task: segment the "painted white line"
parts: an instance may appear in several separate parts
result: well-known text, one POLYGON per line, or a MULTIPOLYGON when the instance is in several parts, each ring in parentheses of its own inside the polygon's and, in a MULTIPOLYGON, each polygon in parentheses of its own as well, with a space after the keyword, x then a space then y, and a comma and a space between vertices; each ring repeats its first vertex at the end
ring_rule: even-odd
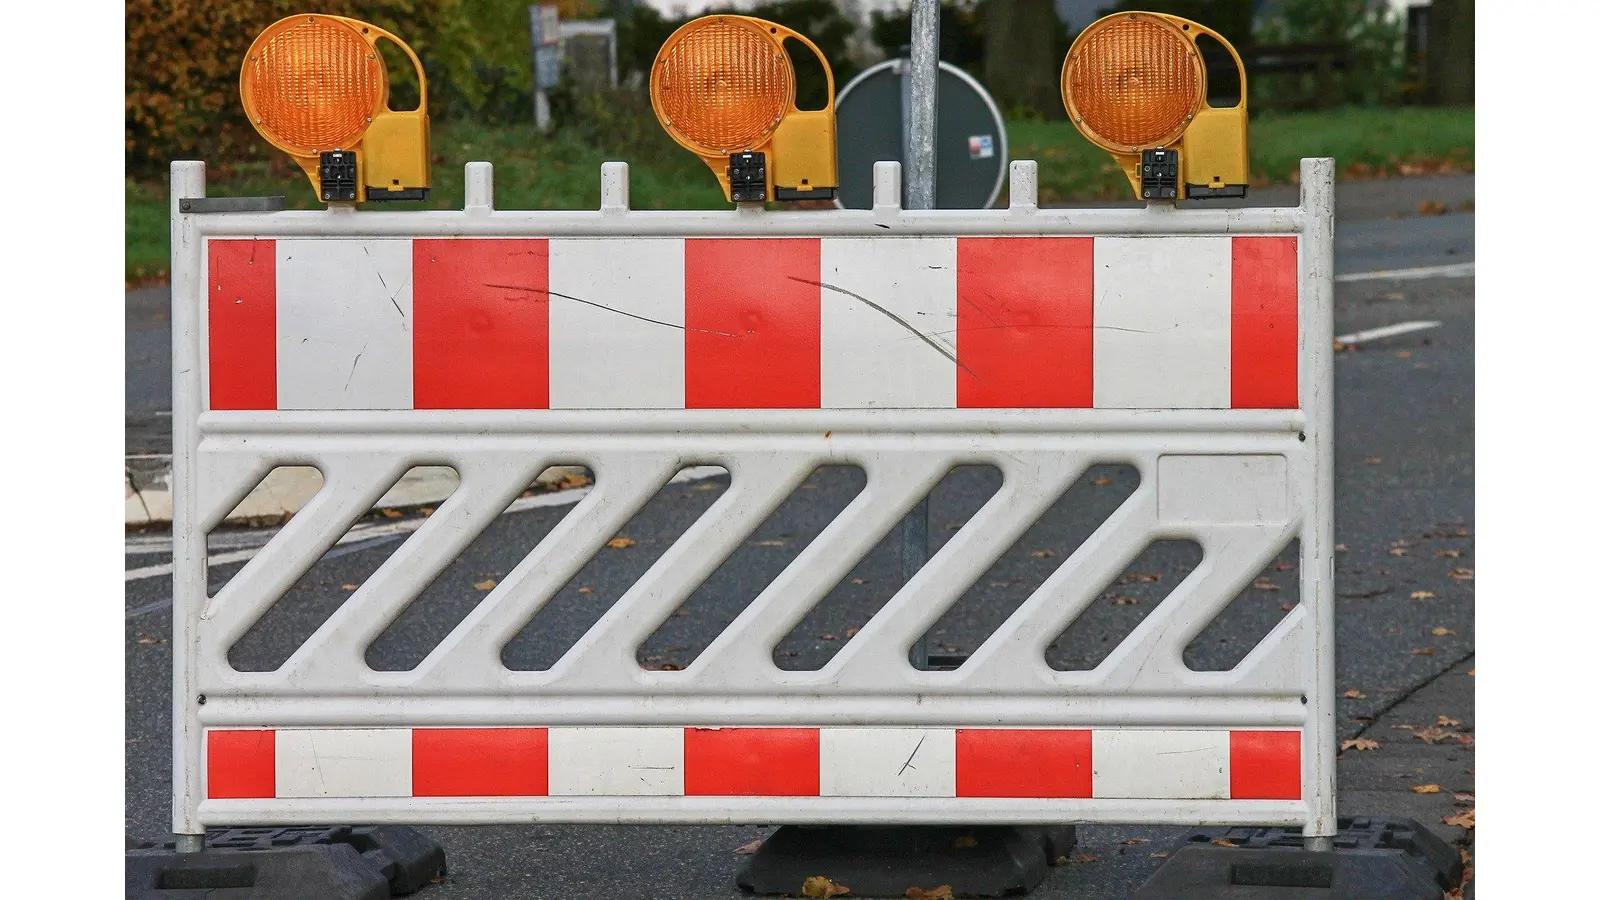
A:
POLYGON ((1335 337, 1335 342, 1343 344, 1355 344, 1367 341, 1382 339, 1439 327, 1442 323, 1438 321, 1412 321, 1360 331, 1335 337))
MULTIPOLYGON (((338 547, 411 532, 421 527, 426 518, 412 518, 399 521, 358 525, 345 534, 334 546, 338 547)), ((533 509, 576 504, 593 490, 591 486, 577 488, 519 498, 511 503, 502 515, 533 509)), ((247 561, 255 556, 277 533, 275 529, 249 536, 258 543, 252 546, 208 556, 208 565, 217 566, 247 561)), ((152 538, 142 536, 128 539, 125 549, 127 555, 171 552, 171 536, 152 538)), ((723 475, 727 470, 714 466, 687 468, 673 477, 669 483, 684 483, 723 475)), ((173 572, 173 563, 167 563, 126 570, 125 582, 168 575, 173 572)))
POLYGON ((1475 262, 1464 263, 1344 274, 1335 276, 1335 282, 1341 283, 1378 280, 1412 280, 1438 278, 1475 278, 1475 262))

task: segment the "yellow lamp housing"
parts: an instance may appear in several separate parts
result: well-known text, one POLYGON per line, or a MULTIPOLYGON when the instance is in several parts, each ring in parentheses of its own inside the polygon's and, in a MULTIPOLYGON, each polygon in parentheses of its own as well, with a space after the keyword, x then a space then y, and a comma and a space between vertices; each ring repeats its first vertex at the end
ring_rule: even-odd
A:
POLYGON ((1146 12, 1120 12, 1094 21, 1073 41, 1061 73, 1062 96, 1072 122, 1088 140, 1112 154, 1140 198, 1148 200, 1204 199, 1245 196, 1248 182, 1246 75, 1240 55, 1223 36, 1191 20, 1171 15, 1146 12), (1195 40, 1202 35, 1212 37, 1229 52, 1238 70, 1240 97, 1236 107, 1214 108, 1207 101, 1207 70, 1195 40))
POLYGON ((692 20, 679 28, 665 41, 652 67, 650 87, 652 105, 664 129, 680 145, 699 156, 716 175, 730 202, 833 200, 838 188, 833 74, 824 56, 808 38, 779 24, 748 16, 714 15, 692 20), (827 79, 827 105, 820 110, 802 110, 795 106, 795 69, 783 42, 791 37, 808 48, 820 60, 827 79))
POLYGON ((289 16, 268 27, 251 43, 240 72, 240 95, 251 124, 268 142, 291 156, 307 175, 321 200, 330 202, 426 199, 430 184, 429 127, 425 73, 418 57, 406 43, 380 27, 346 17, 318 14, 289 16), (384 39, 398 46, 411 60, 418 78, 419 102, 415 110, 396 111, 389 108, 389 76, 376 43, 384 39))

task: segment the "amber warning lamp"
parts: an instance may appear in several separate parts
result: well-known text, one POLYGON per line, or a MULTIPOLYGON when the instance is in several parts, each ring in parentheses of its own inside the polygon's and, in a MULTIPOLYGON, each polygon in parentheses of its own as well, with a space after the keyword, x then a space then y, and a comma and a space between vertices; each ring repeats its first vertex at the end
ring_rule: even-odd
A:
POLYGON ((251 123, 268 142, 288 154, 305 171, 321 200, 331 202, 426 199, 430 180, 426 80, 421 63, 410 47, 392 34, 376 26, 350 18, 320 14, 286 17, 265 29, 248 48, 239 80, 242 103, 251 123), (419 101, 416 110, 396 111, 389 108, 389 75, 376 43, 385 39, 402 49, 417 71, 419 101))
POLYGON ((746 16, 714 15, 690 21, 675 31, 661 47, 650 75, 651 103, 663 127, 677 143, 699 156, 716 175, 731 202, 833 200, 837 189, 836 136, 833 77, 825 57, 809 39, 776 23, 746 16), (820 61, 827 80, 827 104, 820 110, 801 110, 795 106, 795 70, 784 41, 791 38, 808 48, 820 61))
POLYGON ((1112 153, 1140 198, 1148 200, 1200 199, 1244 196, 1248 185, 1246 79, 1242 60, 1227 39, 1195 22, 1175 16, 1146 12, 1124 12, 1106 16, 1088 26, 1074 41, 1062 68, 1061 90, 1070 119, 1087 140, 1112 153), (1216 109, 1207 102, 1207 69, 1195 41, 1201 34, 1213 38, 1227 50, 1237 68, 1241 95, 1236 106, 1216 109))

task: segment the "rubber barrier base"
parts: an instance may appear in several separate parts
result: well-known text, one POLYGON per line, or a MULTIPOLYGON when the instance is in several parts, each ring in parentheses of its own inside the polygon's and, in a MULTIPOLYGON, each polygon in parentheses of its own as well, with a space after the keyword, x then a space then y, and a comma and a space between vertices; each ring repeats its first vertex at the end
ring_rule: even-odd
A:
POLYGON ((245 828, 208 831, 205 852, 178 854, 172 841, 163 844, 130 842, 126 855, 126 897, 130 900, 302 900, 313 896, 319 900, 378 900, 409 895, 444 875, 446 868, 443 848, 414 829, 402 826, 245 828))
POLYGON ((807 879, 821 876, 850 891, 849 897, 907 897, 910 887, 928 891, 947 884, 957 896, 998 897, 1026 893, 1041 881, 1051 866, 1065 861, 1075 843, 1075 827, 843 826, 784 826, 775 830, 748 859, 737 875, 738 886, 752 893, 800 895, 807 879))
POLYGON ((1148 881, 1131 896, 1133 900, 1295 900, 1437 900, 1443 892, 1459 886, 1463 865, 1457 849, 1411 819, 1340 818, 1333 851, 1306 851, 1300 830, 1280 828, 1216 827, 1194 830, 1148 881))

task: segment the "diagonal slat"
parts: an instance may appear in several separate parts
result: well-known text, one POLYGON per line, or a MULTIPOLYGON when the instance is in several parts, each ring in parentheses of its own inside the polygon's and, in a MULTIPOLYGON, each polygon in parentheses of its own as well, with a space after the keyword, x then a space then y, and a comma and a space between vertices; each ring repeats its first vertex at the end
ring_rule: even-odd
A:
POLYGON ((1203 529, 1198 536, 1205 555, 1200 564, 1112 651, 1096 670, 1102 677, 1102 684, 1110 689, 1159 688, 1185 682, 1194 674, 1182 663, 1183 648, 1242 591, 1279 552, 1296 525, 1281 526, 1214 526, 1203 529))
POLYGON ((909 649, 919 636, 927 632, 983 573, 1016 542, 1076 479, 1089 464, 1089 459, 1077 453, 1034 458, 1026 466, 1009 459, 999 460, 1004 480, 1002 487, 857 634, 823 669, 842 686, 868 687, 882 684, 886 673, 897 673, 898 679, 940 677, 931 673, 916 677, 908 659, 909 649))
POLYGON ((730 487, 591 628, 552 668, 552 677, 595 687, 630 685, 653 678, 681 682, 690 681, 677 673, 643 673, 636 659, 637 648, 660 626, 661 622, 721 565, 765 518, 784 501, 813 470, 818 461, 813 454, 769 454, 736 463, 730 471, 730 487))
POLYGON ((686 463, 680 453, 627 453, 592 455, 588 461, 595 473, 595 488, 540 541, 413 671, 414 683, 435 686, 493 688, 514 679, 544 683, 550 680, 549 672, 507 672, 500 658, 501 650, 552 597, 585 566, 601 547, 686 463))
POLYGON ((1046 645, 1080 615, 1110 581, 1141 552, 1156 524, 1156 493, 1153 483, 1146 481, 1086 540, 971 656, 957 672, 959 682, 965 687, 992 690, 1035 690, 1059 680, 1043 659, 1046 645))
POLYGON ((459 486, 414 534, 402 543, 284 664, 281 671, 293 678, 298 689, 325 685, 330 691, 338 686, 370 679, 373 675, 363 659, 367 648, 466 547, 491 525, 548 461, 521 453, 480 454, 458 463, 459 486))
POLYGON ((365 453, 326 458, 321 467, 325 478, 323 489, 210 600, 202 616, 201 644, 221 670, 227 670, 227 650, 322 557, 362 514, 366 513, 400 477, 408 466, 406 458, 387 454, 365 453))
POLYGON ((737 684, 758 687, 757 681, 810 681, 820 676, 813 672, 782 672, 771 662, 772 648, 895 526, 918 500, 927 495, 952 465, 948 455, 899 455, 861 459, 868 476, 865 488, 756 598, 687 668, 685 680, 714 684, 737 684))

